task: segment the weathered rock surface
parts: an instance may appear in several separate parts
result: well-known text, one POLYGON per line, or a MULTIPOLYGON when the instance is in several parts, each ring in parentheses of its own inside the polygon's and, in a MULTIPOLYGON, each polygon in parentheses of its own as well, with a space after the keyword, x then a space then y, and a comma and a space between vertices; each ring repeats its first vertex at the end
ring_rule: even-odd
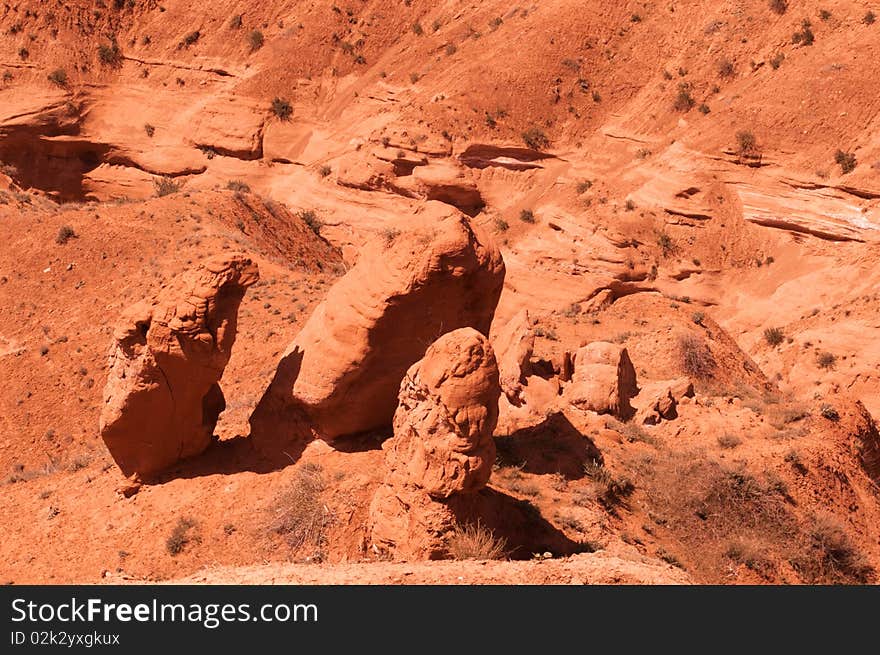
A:
POLYGON ((610 414, 625 420, 635 414, 629 400, 638 393, 635 370, 626 348, 609 342, 594 342, 578 349, 573 358, 573 369, 571 382, 565 388, 564 395, 567 402, 583 410, 593 411, 602 414, 610 414))
POLYGON ((533 352, 535 336, 530 323, 528 311, 523 309, 511 319, 499 333, 493 344, 498 360, 501 387, 508 400, 513 404, 519 406, 523 400, 523 384, 529 373, 529 362, 533 352))
POLYGON ((194 269, 179 276, 160 292, 152 303, 139 303, 128 310, 115 332, 100 424, 101 436, 124 475, 150 476, 187 457, 199 454, 210 444, 217 418, 226 405, 218 383, 229 359, 236 335, 238 308, 247 288, 259 279, 257 265, 242 255, 224 255, 210 258, 194 269))
POLYGON ((493 432, 497 422, 500 391, 498 369, 495 357, 487 339, 473 328, 463 328, 444 335, 428 349, 424 358, 409 370, 400 387, 400 403, 394 417, 394 437, 385 442, 385 478, 371 505, 372 542, 379 548, 402 556, 426 556, 439 551, 443 533, 452 527, 455 515, 445 502, 454 496, 472 494, 484 488, 489 479, 495 458, 493 432))
POLYGON ((694 396, 694 387, 688 378, 681 378, 676 380, 656 382, 644 385, 639 394, 640 407, 637 412, 636 419, 640 424, 656 425, 662 420, 672 420, 678 417, 677 408, 682 398, 694 396))
POLYGON ((271 384, 251 417, 251 436, 262 452, 278 452, 290 441, 312 435, 328 440, 389 425, 394 415, 400 384, 408 368, 422 357, 428 344, 445 332, 468 326, 487 335, 503 283, 505 270, 501 255, 493 243, 463 216, 435 204, 414 230, 372 243, 355 266, 331 290, 284 354, 271 384))

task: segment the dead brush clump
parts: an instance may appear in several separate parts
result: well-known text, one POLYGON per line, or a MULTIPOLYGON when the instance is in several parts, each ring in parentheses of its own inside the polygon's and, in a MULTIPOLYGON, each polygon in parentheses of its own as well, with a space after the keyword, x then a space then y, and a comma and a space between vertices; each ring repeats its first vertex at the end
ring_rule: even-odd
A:
POLYGON ((704 339, 692 333, 687 333, 679 336, 678 341, 679 365, 684 372, 696 380, 704 381, 714 377, 717 365, 713 355, 704 339))
POLYGON ((325 488, 322 469, 318 464, 305 463, 297 469, 290 484, 277 495, 270 507, 272 518, 268 527, 271 532, 282 536, 290 547, 295 550, 308 546, 320 551, 326 540, 326 531, 332 519, 332 513, 322 498, 325 488))
POLYGON ((637 483, 643 488, 647 510, 665 519, 663 531, 677 543, 676 550, 688 563, 688 568, 699 581, 714 583, 727 582, 730 560, 743 561, 754 559, 743 552, 731 553, 731 544, 748 543, 753 551, 762 553, 760 564, 755 563, 755 571, 770 579, 776 570, 772 562, 799 555, 802 539, 797 522, 776 482, 762 483, 743 467, 727 465, 710 458, 703 452, 686 452, 666 453, 662 451, 637 468, 637 483))
POLYGON ((612 510, 615 506, 625 504, 626 500, 635 490, 635 486, 629 478, 613 474, 601 463, 595 460, 589 460, 584 466, 584 474, 591 479, 598 489, 598 500, 607 509, 612 510))
POLYGON ((494 531, 485 526, 479 519, 476 523, 462 524, 457 524, 447 538, 446 545, 448 553, 453 560, 493 560, 506 559, 508 548, 506 539, 495 535, 494 531))
POLYGON ((808 583, 863 584, 873 581, 875 572, 868 560, 845 529, 841 521, 832 515, 821 514, 812 517, 812 524, 809 531, 810 547, 808 554, 792 561, 793 566, 802 574, 808 583))
POLYGON ((175 556, 183 552, 186 546, 191 543, 197 543, 200 539, 197 531, 198 525, 196 521, 189 517, 180 517, 166 540, 166 550, 170 555, 175 556))

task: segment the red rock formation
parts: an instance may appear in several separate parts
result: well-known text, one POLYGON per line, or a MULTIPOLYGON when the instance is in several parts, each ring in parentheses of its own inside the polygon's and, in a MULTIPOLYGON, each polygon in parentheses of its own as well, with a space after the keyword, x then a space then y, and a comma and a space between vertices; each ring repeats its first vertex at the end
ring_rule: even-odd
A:
POLYGON ((101 435, 111 454, 125 475, 151 476, 184 458, 199 454, 210 444, 217 418, 226 405, 219 383, 235 340, 238 308, 247 288, 259 279, 258 269, 250 259, 239 255, 215 256, 178 277, 160 292, 152 304, 140 303, 129 309, 115 332, 100 424, 101 435))
POLYGON ((495 446, 492 435, 497 421, 500 390, 497 365, 493 351, 485 337, 470 327, 445 334, 427 350, 424 358, 409 370, 400 387, 400 403, 394 417, 394 437, 385 442, 385 478, 371 505, 371 526, 373 543, 379 548, 403 557, 429 556, 442 550, 442 536, 453 524, 454 516, 445 502, 454 496, 472 494, 484 488, 489 479, 495 458, 495 446))
POLYGON ((409 367, 424 354, 426 346, 441 333, 468 326, 487 334, 503 284, 505 268, 496 246, 463 216, 437 205, 433 217, 409 232, 375 242, 352 270, 333 287, 283 356, 270 386, 251 417, 252 438, 263 452, 279 452, 288 441, 311 433, 328 440, 390 424, 394 414, 400 382, 409 367))
POLYGON ((626 348, 607 342, 593 342, 579 349, 574 356, 572 379, 565 389, 565 397, 568 402, 581 409, 613 415, 623 419, 629 419, 634 412, 629 400, 638 393, 636 373, 626 348))

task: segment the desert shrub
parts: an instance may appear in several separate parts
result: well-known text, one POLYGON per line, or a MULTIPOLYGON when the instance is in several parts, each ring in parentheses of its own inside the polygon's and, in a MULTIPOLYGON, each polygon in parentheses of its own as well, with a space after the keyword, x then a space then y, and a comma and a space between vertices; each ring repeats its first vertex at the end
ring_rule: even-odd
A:
POLYGON ((817 355, 817 364, 820 368, 827 369, 832 369, 835 367, 837 359, 836 355, 827 351, 823 351, 817 355))
POLYGON ((766 555, 763 554, 763 549, 760 544, 754 541, 735 538, 728 543, 724 552, 724 556, 735 562, 743 565, 761 575, 766 576, 770 574, 773 569, 773 565, 766 555))
POLYGON ((249 33, 248 38, 248 42, 251 52, 255 52, 264 46, 264 37, 263 33, 259 30, 254 30, 249 33))
POLYGON ((155 127, 149 123, 145 123, 144 126, 144 130, 147 136, 151 138, 154 136, 155 132, 155 127))
POLYGON ((187 544, 197 540, 198 536, 194 534, 197 524, 194 520, 188 517, 180 517, 177 523, 169 536, 166 540, 166 551, 173 556, 180 554, 184 549, 187 544))
POLYGON ((866 25, 873 25, 876 20, 876 16, 873 11, 869 11, 863 16, 862 22, 866 25))
POLYGON ((713 354, 703 339, 693 334, 688 333, 680 336, 678 340, 679 360, 681 368, 685 373, 698 380, 705 380, 713 377, 717 366, 713 354))
POLYGON ((505 220, 500 218, 496 218, 494 222, 495 227, 497 231, 502 232, 506 232, 509 228, 509 223, 505 220))
POLYGON ((50 81, 58 86, 63 87, 67 85, 68 81, 68 76, 65 69, 59 68, 51 72, 48 76, 48 78, 50 81))
POLYGON ((693 108, 695 101, 691 93, 692 89, 690 84, 687 82, 681 82, 678 86, 678 90, 673 104, 674 110, 682 112, 686 112, 693 108))
POLYGON ((627 199, 624 206, 626 211, 630 212, 634 210, 636 207, 635 202, 631 199, 627 199))
POLYGON ((248 184, 240 180, 231 180, 227 182, 226 188, 233 191, 237 193, 250 193, 251 190, 248 184))
POLYGON ((56 236, 56 243, 60 245, 65 245, 70 239, 78 237, 76 233, 72 227, 68 225, 63 225, 59 230, 56 236))
POLYGON ((492 530, 485 526, 479 520, 475 523, 462 525, 458 523, 447 538, 447 551, 454 560, 494 560, 506 558, 507 542, 503 537, 497 537, 492 530))
POLYGON ((293 108, 288 100, 280 97, 277 97, 272 100, 271 109, 274 115, 281 120, 285 121, 289 119, 293 112, 293 108))
POLYGON ((787 0, 770 0, 769 5, 770 9, 776 13, 781 15, 785 13, 788 8, 788 4, 787 0))
POLYGON ((769 63, 774 70, 776 70, 780 67, 783 62, 785 58, 784 54, 780 52, 775 55, 771 58, 769 63))
POLYGON ((659 231, 657 234, 657 243, 661 250, 663 256, 668 256, 674 252, 675 248, 672 238, 666 231, 659 231))
POLYGON ((814 517, 810 535, 815 558, 811 563, 815 568, 806 572, 816 577, 813 581, 828 581, 838 583, 868 583, 873 575, 873 569, 838 519, 829 515, 819 515, 814 517))
POLYGON ((835 161, 841 168, 843 174, 847 174, 853 171, 857 165, 857 160, 855 154, 841 150, 837 150, 835 157, 835 161))
POLYGON ((612 508, 616 505, 623 503, 635 490, 635 486, 629 478, 614 475, 602 464, 594 460, 589 460, 584 466, 584 473, 599 487, 599 501, 608 508, 612 508))
POLYGON ((800 31, 795 32, 792 37, 792 43, 797 44, 810 45, 814 44, 815 36, 811 28, 811 24, 808 19, 804 19, 802 22, 800 31))
POLYGON ((523 141, 527 147, 533 150, 540 150, 549 146, 549 140, 547 136, 540 128, 532 127, 522 133, 522 137, 523 141))
POLYGON ((719 446, 726 449, 731 449, 736 447, 740 445, 743 441, 737 436, 729 433, 725 433, 721 435, 717 439, 719 446))
POLYGON ((771 346, 778 346, 785 340, 785 336, 782 330, 776 327, 772 327, 764 330, 763 335, 766 342, 771 346))
POLYGON ((243 14, 238 14, 233 16, 230 20, 228 25, 230 29, 236 30, 241 28, 243 23, 243 14))
POLYGON ((109 45, 105 44, 101 44, 98 49, 98 56, 101 63, 111 67, 117 67, 121 65, 122 61, 122 53, 118 45, 115 41, 109 45))
POLYGON ((325 488, 321 466, 311 464, 304 464, 298 468, 289 486, 275 498, 271 508, 272 518, 270 525, 271 531, 282 536, 291 548, 297 549, 306 545, 317 548, 323 545, 326 538, 326 530, 331 518, 331 512, 324 503, 322 497, 325 488))
POLYGON ((839 412, 833 406, 825 404, 820 409, 820 415, 829 420, 834 421, 838 421, 840 418, 839 412))
POLYGON ((161 178, 154 180, 154 186, 158 197, 163 197, 178 192, 180 189, 180 184, 170 177, 161 177, 161 178))
POLYGON ((577 185, 576 190, 578 194, 582 194, 588 191, 592 186, 594 182, 587 180, 581 180, 577 185))
POLYGON ((749 155, 755 153, 757 149, 757 143, 755 135, 751 131, 745 130, 739 130, 736 134, 738 153, 741 156, 749 155))
POLYGON ((823 9, 819 11, 819 16, 821 20, 826 21, 830 19, 832 15, 830 11, 823 9))
POLYGON ((697 325, 702 326, 705 319, 705 313, 697 311, 693 313, 691 318, 693 322, 697 325))
POLYGON ((320 231, 324 224, 324 223, 318 216, 314 210, 303 210, 298 213, 298 217, 305 222, 308 227, 317 235, 320 236, 320 231))
POLYGON ((523 223, 535 224, 536 220, 534 213, 531 209, 524 209, 520 213, 519 218, 523 223))
POLYGON ((178 45, 178 49, 188 48, 198 42, 201 36, 200 31, 196 30, 190 32, 185 35, 178 45))
POLYGON ((322 178, 330 175, 332 171, 332 168, 328 165, 322 165, 319 169, 319 174, 322 178))
POLYGON ((727 78, 731 77, 735 74, 735 70, 734 65, 728 58, 724 57, 718 63, 718 72, 719 76, 723 78, 727 78))
POLYGON ((705 115, 709 113, 711 111, 708 105, 704 103, 701 103, 698 107, 698 111, 703 114, 705 115))
POLYGON ((424 34, 424 30, 421 24, 417 22, 412 25, 412 32, 418 36, 420 36, 424 34))

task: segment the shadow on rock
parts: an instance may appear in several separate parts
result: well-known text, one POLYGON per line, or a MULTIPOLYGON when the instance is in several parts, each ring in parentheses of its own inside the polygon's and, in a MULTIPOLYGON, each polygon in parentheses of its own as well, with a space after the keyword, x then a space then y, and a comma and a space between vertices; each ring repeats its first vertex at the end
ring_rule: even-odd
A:
POLYGON ((591 460, 601 464, 603 459, 599 450, 591 440, 576 429, 563 413, 554 413, 537 426, 521 429, 510 435, 495 438, 499 464, 509 466, 522 466, 524 472, 536 474, 551 474, 560 473, 568 479, 578 479, 584 476, 584 464, 591 460))

